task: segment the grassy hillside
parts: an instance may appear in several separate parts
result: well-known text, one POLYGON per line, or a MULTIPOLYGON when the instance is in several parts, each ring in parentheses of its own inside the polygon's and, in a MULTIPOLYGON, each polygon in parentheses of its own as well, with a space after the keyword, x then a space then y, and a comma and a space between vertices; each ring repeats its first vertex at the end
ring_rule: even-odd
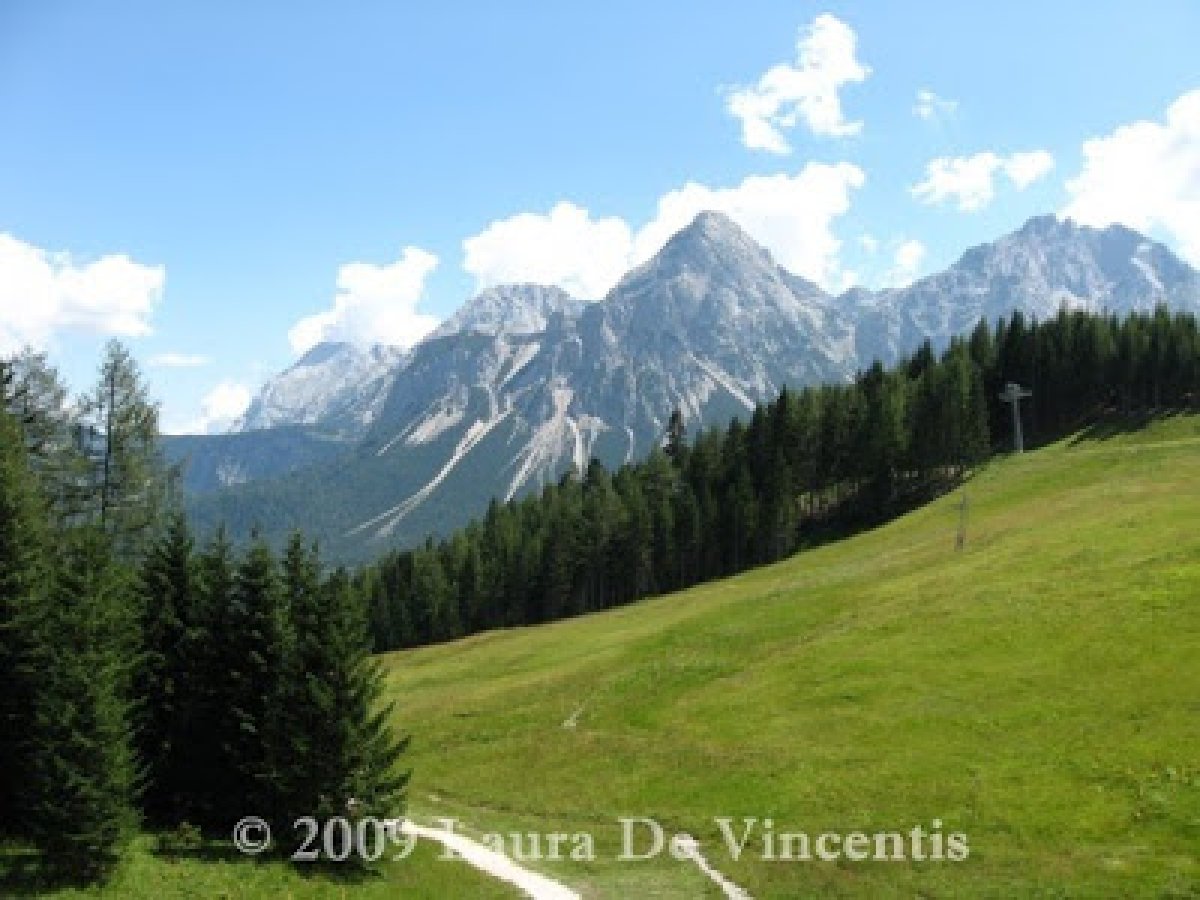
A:
POLYGON ((756 897, 1199 896, 1200 881, 1200 418, 1177 417, 1134 432, 1111 428, 989 465, 969 483, 969 538, 964 552, 954 551, 960 494, 948 497, 883 528, 742 576, 631 607, 543 627, 502 632, 387 657, 402 725, 413 732, 414 811, 426 817, 454 816, 476 831, 593 831, 598 860, 541 865, 588 896, 715 897, 715 888, 688 862, 619 862, 618 816, 648 816, 697 836, 712 863, 756 897), (917 825, 967 833, 971 856, 964 862, 763 862, 753 846, 736 862, 724 850, 715 816, 772 818, 777 831, 907 831, 917 825))

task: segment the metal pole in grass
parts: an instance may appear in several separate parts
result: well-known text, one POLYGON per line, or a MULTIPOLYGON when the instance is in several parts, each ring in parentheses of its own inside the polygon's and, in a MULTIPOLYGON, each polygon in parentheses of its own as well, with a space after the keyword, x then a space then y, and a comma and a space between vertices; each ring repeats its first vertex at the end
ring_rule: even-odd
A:
POLYGON ((969 505, 968 496, 964 490, 959 505, 959 520, 958 529, 956 537, 956 551, 962 551, 965 547, 967 533, 968 513, 969 505))

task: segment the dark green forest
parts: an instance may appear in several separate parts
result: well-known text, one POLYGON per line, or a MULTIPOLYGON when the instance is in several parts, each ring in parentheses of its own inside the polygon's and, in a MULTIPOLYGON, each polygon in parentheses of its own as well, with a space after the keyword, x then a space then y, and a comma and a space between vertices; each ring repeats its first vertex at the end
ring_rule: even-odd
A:
POLYGON ((493 501, 483 517, 441 541, 389 554, 355 574, 355 587, 367 600, 375 649, 384 650, 442 641, 488 629, 544 622, 624 604, 781 559, 799 549, 879 523, 960 483, 978 463, 1012 445, 1011 409, 998 396, 1009 380, 1033 391, 1021 408, 1026 435, 1035 442, 1054 439, 1105 414, 1129 415, 1195 405, 1200 397, 1200 338, 1194 316, 1160 310, 1120 318, 1066 310, 1047 322, 1029 321, 1019 312, 955 341, 939 356, 927 343, 891 369, 875 364, 850 383, 783 391, 775 401, 758 407, 746 423, 735 420, 725 429, 709 428, 688 442, 679 415, 672 416, 661 451, 612 473, 594 459, 585 472, 571 472, 539 494, 504 504, 493 501))
POLYGON ((344 815, 350 800, 357 815, 399 816, 406 777, 397 766, 405 745, 391 733, 391 708, 381 703, 382 676, 371 658, 364 607, 344 571, 324 572, 317 551, 295 534, 280 559, 260 540, 237 552, 219 532, 198 550, 175 501, 174 475, 160 457, 156 406, 148 400, 136 365, 123 346, 110 344, 94 391, 72 404, 44 356, 26 352, 0 366, 0 685, 0 839, 28 851, 14 871, 0 872, 0 893, 104 877, 141 823, 191 843, 210 837, 228 839, 233 823, 247 814, 261 816, 278 835, 292 835, 294 817, 344 815))

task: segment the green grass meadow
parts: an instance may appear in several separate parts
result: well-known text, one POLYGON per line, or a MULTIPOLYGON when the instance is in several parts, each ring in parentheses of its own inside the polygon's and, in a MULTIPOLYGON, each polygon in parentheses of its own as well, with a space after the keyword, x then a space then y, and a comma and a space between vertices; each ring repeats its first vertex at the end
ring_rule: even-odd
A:
POLYGON ((881 528, 748 574, 613 611, 546 626, 495 633, 387 657, 400 722, 412 732, 413 809, 421 818, 452 816, 479 832, 588 830, 597 836, 595 862, 545 862, 540 866, 590 897, 697 897, 720 894, 692 865, 663 855, 649 862, 619 862, 619 816, 647 816, 698 836, 711 863, 756 897, 1200 897, 1200 418, 1174 417, 1135 431, 1107 429, 987 466, 968 483, 968 541, 963 552, 954 551, 961 491, 881 528), (964 862, 846 862, 762 861, 752 845, 737 862, 729 857, 714 819, 718 816, 771 818, 777 831, 868 833, 933 825, 968 835, 971 856, 964 862))

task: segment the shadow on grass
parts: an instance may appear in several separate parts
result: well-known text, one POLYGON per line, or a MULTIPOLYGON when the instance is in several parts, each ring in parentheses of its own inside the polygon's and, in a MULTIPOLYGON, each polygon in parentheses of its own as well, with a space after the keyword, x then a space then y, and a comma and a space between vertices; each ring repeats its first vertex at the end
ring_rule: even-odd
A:
POLYGON ((1158 419, 1165 419, 1177 414, 1175 411, 1158 413, 1142 412, 1119 415, 1114 413, 1105 415, 1077 432, 1070 442, 1070 446, 1075 446, 1088 441, 1103 441, 1142 430, 1158 419))
POLYGON ((812 550, 831 543, 835 543, 887 524, 904 515, 928 504, 968 483, 974 471, 968 470, 960 473, 945 472, 908 486, 888 498, 885 502, 873 503, 864 498, 852 497, 819 516, 809 517, 802 523, 795 552, 812 550))
POLYGON ((1070 441, 1070 446, 1075 446, 1088 441, 1103 441, 1140 431, 1155 423, 1169 421, 1177 417, 1196 413, 1196 407, 1180 407, 1127 413, 1107 412, 1079 431, 1070 441))
POLYGON ((41 852, 23 847, 3 846, 0 850, 0 897, 9 898, 42 896, 48 893, 69 888, 80 888, 103 883, 115 867, 117 859, 88 859, 86 867, 80 866, 49 865, 41 852))

